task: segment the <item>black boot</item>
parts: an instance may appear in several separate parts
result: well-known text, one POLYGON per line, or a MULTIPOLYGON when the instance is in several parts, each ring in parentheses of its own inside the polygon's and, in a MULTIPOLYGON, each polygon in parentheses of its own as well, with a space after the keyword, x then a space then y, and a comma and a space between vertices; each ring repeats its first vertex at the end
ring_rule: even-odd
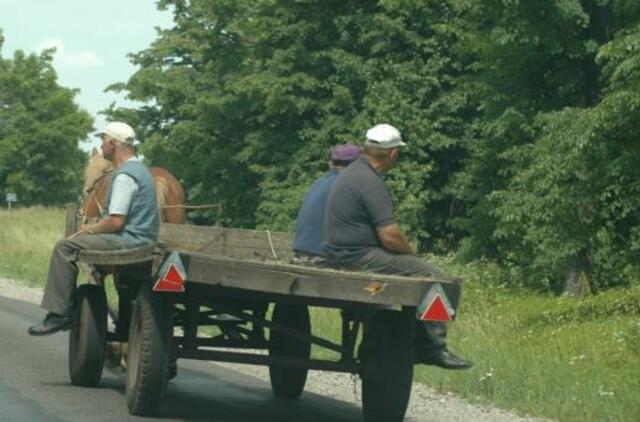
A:
POLYGON ((61 331, 70 329, 73 325, 74 321, 72 317, 61 315, 51 312, 49 312, 41 323, 29 327, 28 333, 33 336, 40 336, 49 335, 61 331))
POLYGON ((414 362, 417 363, 437 366, 446 369, 468 369, 474 364, 455 355, 448 349, 446 344, 447 328, 446 324, 441 322, 425 322, 423 323, 416 323, 415 352, 414 362))
POLYGON ((431 365, 437 366, 444 369, 455 370, 470 369, 473 365, 473 363, 457 356, 446 348, 435 351, 431 350, 427 350, 423 347, 416 350, 415 359, 416 363, 431 365))

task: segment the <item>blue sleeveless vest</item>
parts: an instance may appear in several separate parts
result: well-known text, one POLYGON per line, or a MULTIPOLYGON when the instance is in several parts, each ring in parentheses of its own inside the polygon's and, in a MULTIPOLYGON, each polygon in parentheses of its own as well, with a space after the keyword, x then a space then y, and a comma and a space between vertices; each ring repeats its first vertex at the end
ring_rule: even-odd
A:
MULTIPOLYGON (((112 181, 120 174, 126 174, 134 179, 139 187, 133 195, 128 213, 125 220, 125 225, 122 231, 113 234, 122 239, 123 243, 130 247, 141 246, 157 242, 159 227, 159 222, 157 201, 155 185, 153 178, 147 167, 140 162, 136 161, 126 161, 114 172, 112 181)), ((109 188, 106 206, 103 216, 109 215, 109 205, 111 201, 113 182, 109 188)))

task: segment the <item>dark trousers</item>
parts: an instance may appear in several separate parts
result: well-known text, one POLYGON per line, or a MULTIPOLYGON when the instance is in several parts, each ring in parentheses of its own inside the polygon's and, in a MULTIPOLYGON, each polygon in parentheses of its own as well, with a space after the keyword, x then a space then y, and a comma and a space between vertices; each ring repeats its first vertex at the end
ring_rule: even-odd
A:
MULTIPOLYGON (((415 256, 404 254, 392 254, 380 248, 369 248, 364 256, 348 264, 335 262, 328 256, 329 265, 350 270, 364 271, 377 273, 407 276, 439 276, 443 274, 438 268, 415 256)), ((436 353, 446 347, 447 328, 446 323, 430 321, 426 322, 416 321, 416 333, 418 346, 424 348, 427 353, 436 353)), ((453 308, 457 309, 459 301, 459 293, 461 289, 455 289, 455 294, 448 294, 448 298, 453 308)))
POLYGON ((122 243, 121 238, 112 234, 100 234, 96 235, 80 235, 72 239, 66 239, 58 241, 54 248, 51 256, 47 279, 41 306, 48 311, 67 316, 71 315, 77 280, 78 268, 75 262, 79 250, 107 250, 122 249, 128 247, 122 243))

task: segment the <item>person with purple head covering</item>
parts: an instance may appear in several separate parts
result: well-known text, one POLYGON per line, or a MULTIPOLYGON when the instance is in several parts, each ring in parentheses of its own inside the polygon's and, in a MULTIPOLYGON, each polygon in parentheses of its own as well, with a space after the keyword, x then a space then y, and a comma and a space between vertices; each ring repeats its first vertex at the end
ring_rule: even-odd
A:
POLYGON ((298 214, 293 247, 296 263, 322 265, 324 261, 323 228, 326 204, 330 190, 339 172, 346 167, 360 155, 360 148, 353 144, 343 144, 333 147, 330 153, 329 170, 312 184, 305 196, 298 214))

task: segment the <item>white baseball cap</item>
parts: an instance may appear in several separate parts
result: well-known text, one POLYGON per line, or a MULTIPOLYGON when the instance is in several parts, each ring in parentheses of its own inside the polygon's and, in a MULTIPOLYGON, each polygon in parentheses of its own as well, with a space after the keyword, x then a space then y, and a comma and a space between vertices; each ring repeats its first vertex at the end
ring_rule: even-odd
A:
POLYGON ((378 124, 370 128, 366 133, 366 144, 373 147, 383 149, 395 148, 397 147, 406 145, 406 143, 402 142, 400 132, 394 127, 388 124, 378 124))
POLYGON ((135 139, 135 131, 128 124, 121 122, 110 122, 100 131, 96 133, 96 136, 100 137, 103 135, 107 135, 112 138, 123 143, 133 144, 135 139))

